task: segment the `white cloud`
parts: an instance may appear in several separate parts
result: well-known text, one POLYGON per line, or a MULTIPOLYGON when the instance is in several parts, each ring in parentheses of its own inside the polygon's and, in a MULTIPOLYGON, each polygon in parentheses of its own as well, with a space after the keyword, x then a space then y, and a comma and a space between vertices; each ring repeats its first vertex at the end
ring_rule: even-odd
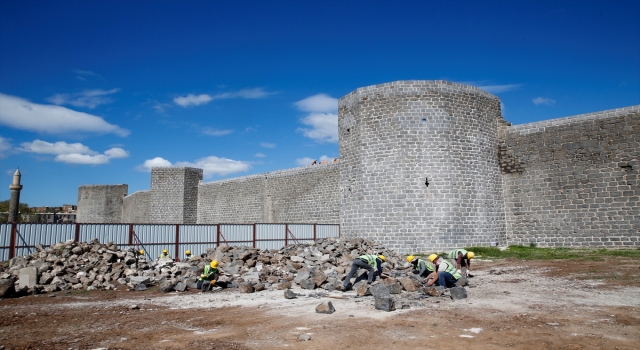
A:
POLYGON ((74 74, 78 74, 76 78, 82 81, 86 81, 87 79, 91 79, 96 78, 103 81, 106 81, 103 77, 98 74, 91 71, 81 70, 74 70, 74 74))
POLYGON ((221 130, 213 128, 206 127, 202 129, 202 133, 206 135, 217 136, 222 136, 227 135, 233 132, 233 130, 221 130))
POLYGON ((297 159, 296 160, 296 164, 302 166, 310 165, 315 161, 317 160, 318 163, 325 161, 333 161, 334 158, 329 157, 325 155, 322 155, 319 159, 314 159, 309 157, 305 157, 297 159))
POLYGON ((6 158, 6 154, 5 152, 10 150, 12 147, 11 143, 10 143, 9 139, 3 138, 5 137, 0 136, 0 159, 2 158, 6 158))
POLYGON ((167 160, 159 157, 145 161, 142 165, 136 167, 137 170, 150 172, 152 167, 169 167, 173 166, 178 167, 191 167, 203 169, 203 174, 204 178, 209 178, 217 174, 223 176, 233 173, 246 171, 250 168, 250 164, 247 162, 212 156, 199 159, 194 162, 188 162, 184 161, 173 164, 167 160))
POLYGON ((275 143, 262 142, 261 144, 260 142, 260 146, 266 148, 274 148, 278 145, 275 143))
POLYGON ((125 158, 129 156, 128 152, 121 148, 115 147, 108 150, 101 154, 80 143, 75 143, 71 144, 64 142, 59 142, 51 143, 40 140, 35 140, 32 142, 23 142, 18 149, 20 151, 39 154, 53 154, 57 156, 53 159, 57 162, 61 162, 71 164, 107 164, 111 159, 120 158, 125 158))
POLYGON ((297 130, 303 132, 303 135, 322 143, 323 142, 338 143, 338 115, 331 113, 312 113, 301 119, 302 123, 311 127, 312 128, 300 128, 297 130))
POLYGON ((556 102, 556 101, 550 98, 538 97, 536 98, 535 98, 531 101, 536 105, 542 105, 540 104, 551 106, 555 104, 556 102))
POLYGON ((100 117, 86 113, 74 111, 64 107, 52 105, 37 104, 21 98, 7 95, 0 93, 0 123, 13 128, 48 134, 55 134, 76 132, 113 133, 119 136, 127 136, 131 132, 116 125, 110 124, 100 117))
POLYGON ((317 94, 296 102, 295 103, 296 107, 301 110, 305 112, 326 113, 333 112, 337 112, 338 108, 338 99, 329 96, 325 94, 317 94))
POLYGON ((212 100, 211 96, 207 94, 202 94, 198 95, 188 94, 187 96, 174 98, 174 102, 179 105, 186 108, 186 107, 195 106, 208 103, 212 100))
POLYGON ((262 153, 256 153, 254 156, 258 158, 262 158, 266 157, 266 155, 262 153))
POLYGON ((213 100, 237 98, 252 99, 256 99, 263 98, 276 93, 277 92, 268 92, 261 88, 252 88, 250 89, 244 89, 233 92, 228 92, 214 95, 204 94, 196 95, 190 94, 186 96, 174 98, 174 102, 179 105, 186 108, 186 107, 195 106, 208 103, 213 100))
POLYGON ((50 102, 56 105, 64 105, 62 104, 71 105, 77 107, 86 107, 90 109, 93 109, 99 105, 113 102, 113 99, 104 96, 119 92, 120 88, 116 88, 109 90, 104 90, 98 89, 92 90, 88 90, 79 93, 65 94, 56 94, 46 99, 50 102))

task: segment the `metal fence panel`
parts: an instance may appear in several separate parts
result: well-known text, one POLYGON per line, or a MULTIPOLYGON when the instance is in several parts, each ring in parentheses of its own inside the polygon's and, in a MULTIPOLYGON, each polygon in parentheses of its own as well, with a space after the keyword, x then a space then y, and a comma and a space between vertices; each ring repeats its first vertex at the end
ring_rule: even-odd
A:
POLYGON ((10 241, 12 225, 10 224, 0 224, 0 246, 4 246, 8 247, 10 245, 10 241))
POLYGON ((314 224, 289 224, 288 227, 290 232, 289 233, 288 243, 290 244, 298 242, 299 243, 308 243, 313 242, 314 238, 313 232, 314 224))
POLYGON ((75 224, 46 224, 24 223, 19 223, 17 227, 16 246, 34 246, 39 244, 44 245, 53 245, 60 242, 64 242, 75 238, 75 224))
POLYGON ((120 247, 122 247, 128 243, 128 239, 129 225, 125 224, 80 224, 79 241, 82 242, 89 242, 96 237, 103 245, 109 242, 113 242, 120 247))
POLYGON ((238 245, 253 246, 253 224, 220 224, 221 239, 221 243, 225 242, 231 245, 238 245))
POLYGON ((215 248, 216 246, 215 244, 199 243, 188 243, 182 244, 181 242, 180 246, 180 250, 178 258, 183 261, 186 259, 185 251, 190 250, 193 256, 198 256, 202 254, 206 253, 207 249, 211 248, 215 248))
POLYGON ((212 244, 216 246, 217 232, 217 225, 181 225, 180 230, 179 237, 181 246, 187 243, 199 243, 203 242, 212 244))
MULTIPOLYGON (((140 243, 140 247, 145 250, 148 256, 153 259, 157 258, 162 252, 166 248, 172 257, 175 251, 175 234, 176 226, 168 224, 137 224, 132 226, 140 243)), ((134 246, 136 243, 134 238, 134 240, 134 246)))
POLYGON ((316 226, 316 238, 340 237, 339 236, 339 231, 340 225, 319 224, 317 225, 316 226))
POLYGON ((256 247, 260 249, 278 249, 282 248, 285 244, 285 240, 286 224, 256 224, 256 236, 257 238, 256 247))

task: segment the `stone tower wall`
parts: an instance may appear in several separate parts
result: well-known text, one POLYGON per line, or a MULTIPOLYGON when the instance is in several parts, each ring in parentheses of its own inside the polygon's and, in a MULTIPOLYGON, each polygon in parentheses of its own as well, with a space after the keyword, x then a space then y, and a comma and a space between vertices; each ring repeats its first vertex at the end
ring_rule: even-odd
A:
POLYGON ((505 243, 505 226, 500 173, 497 154, 498 126, 504 123, 500 111, 500 102, 498 98, 474 87, 442 81, 400 81, 360 88, 339 100, 340 153, 342 170, 340 184, 342 193, 340 218, 343 235, 371 238, 401 252, 441 251, 457 247, 505 243))
POLYGON ((117 185, 84 185, 79 187, 78 194, 78 206, 76 218, 76 222, 81 223, 121 223, 123 219, 123 201, 128 192, 128 185, 123 184, 117 185))
POLYGON ((508 233, 508 244, 527 244, 534 243, 542 247, 627 247, 640 245, 640 106, 624 108, 503 128, 500 150, 508 233))
POLYGON ((151 179, 151 193, 149 218, 151 223, 197 223, 197 216, 198 186, 203 176, 203 169, 192 168, 186 167, 182 168, 164 167, 152 168, 151 179))
POLYGON ((123 207, 123 217, 122 219, 124 223, 150 223, 150 205, 151 191, 138 191, 124 198, 123 207))

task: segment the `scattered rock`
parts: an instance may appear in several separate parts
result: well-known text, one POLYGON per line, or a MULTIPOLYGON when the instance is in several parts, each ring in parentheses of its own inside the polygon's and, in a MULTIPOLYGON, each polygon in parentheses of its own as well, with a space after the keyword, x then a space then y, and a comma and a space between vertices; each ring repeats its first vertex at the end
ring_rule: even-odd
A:
POLYGON ((464 299, 467 298, 467 293, 465 288, 463 287, 454 287, 449 289, 449 294, 450 292, 451 299, 456 300, 464 299))
POLYGON ((174 290, 174 285, 169 281, 165 281, 161 283, 159 287, 160 291, 164 293, 170 292, 174 290))
POLYGON ((415 283, 413 279, 406 277, 400 277, 402 278, 398 278, 398 280, 402 285, 404 289, 408 292, 416 292, 418 288, 415 283))
POLYGON ((134 289, 137 291, 144 291, 148 289, 146 285, 144 284, 137 284, 134 289))
POLYGON ((182 282, 178 282, 174 287, 176 291, 181 292, 185 292, 187 290, 187 286, 186 283, 182 282))
POLYGON ((319 304, 316 308, 316 313, 329 314, 331 314, 335 312, 335 309, 332 303, 330 302, 324 302, 326 303, 319 304))
POLYGON ((255 291, 254 286, 248 283, 243 283, 239 285, 239 292, 242 293, 252 293, 255 291))
POLYGON ((297 298, 297 294, 290 289, 286 289, 284 292, 284 297, 287 299, 293 299, 297 298))
POLYGON ((368 281, 362 281, 358 282, 353 286, 353 290, 355 290, 358 296, 362 296, 371 295, 370 291, 369 290, 369 286, 367 282, 368 281))
POLYGON ((301 334, 300 334, 298 338, 298 341, 307 341, 311 340, 311 336, 309 334, 305 333, 301 334))
POLYGON ((5 298, 11 296, 15 293, 14 283, 14 279, 0 279, 0 298, 5 298))
POLYGON ((390 298, 375 298, 375 309, 389 312, 395 310, 395 303, 393 299, 389 297, 390 298))

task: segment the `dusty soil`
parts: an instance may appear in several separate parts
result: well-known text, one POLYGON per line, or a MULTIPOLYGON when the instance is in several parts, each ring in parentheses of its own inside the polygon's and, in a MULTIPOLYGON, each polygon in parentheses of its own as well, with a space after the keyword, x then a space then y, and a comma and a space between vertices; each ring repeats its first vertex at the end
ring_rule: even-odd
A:
POLYGON ((276 349, 284 348, 305 349, 424 349, 449 348, 498 349, 505 348, 530 349, 640 349, 640 260, 609 259, 602 261, 478 261, 474 267, 475 275, 467 288, 468 299, 453 301, 446 297, 423 297, 414 292, 395 295, 397 306, 408 305, 409 309, 387 312, 374 310, 372 297, 356 298, 354 293, 329 293, 330 296, 347 297, 348 300, 318 296, 318 291, 294 290, 305 295, 292 300, 284 299, 282 291, 267 291, 243 295, 232 289, 203 295, 195 292, 162 294, 152 289, 142 292, 120 290, 71 293, 57 293, 56 297, 42 295, 0 300, 0 345, 10 349, 276 349), (329 315, 315 313, 315 305, 331 300, 337 311, 329 315), (312 338, 308 341, 298 341, 303 332, 312 338))

